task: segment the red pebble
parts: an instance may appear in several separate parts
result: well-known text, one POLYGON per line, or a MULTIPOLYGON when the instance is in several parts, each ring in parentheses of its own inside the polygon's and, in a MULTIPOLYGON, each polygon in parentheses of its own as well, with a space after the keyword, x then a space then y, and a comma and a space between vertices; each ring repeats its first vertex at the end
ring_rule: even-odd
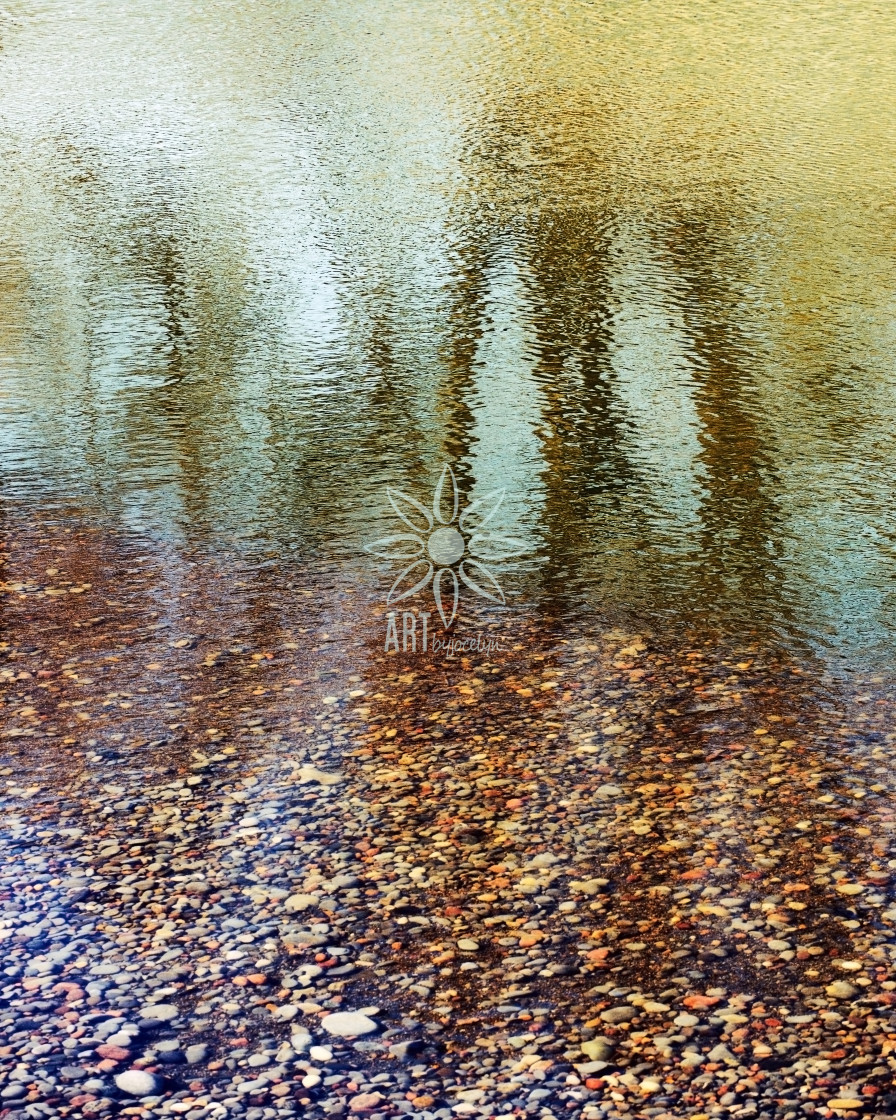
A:
POLYGON ((101 1058, 119 1061, 124 1060, 130 1057, 130 1051, 122 1047, 109 1044, 105 1044, 97 1047, 96 1052, 101 1058))
POLYGON ((685 998, 682 1002, 687 1007, 697 1009, 706 1009, 711 1007, 719 1002, 719 997, 714 997, 696 994, 685 998))

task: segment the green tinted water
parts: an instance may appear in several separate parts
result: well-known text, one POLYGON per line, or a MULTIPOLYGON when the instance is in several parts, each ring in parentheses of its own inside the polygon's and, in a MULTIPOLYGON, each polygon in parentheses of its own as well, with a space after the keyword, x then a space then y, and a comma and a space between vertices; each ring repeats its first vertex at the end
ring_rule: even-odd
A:
POLYGON ((671 624, 706 619, 829 650, 849 662, 891 663, 895 621, 894 577, 896 129, 896 13, 865 3, 505 4, 377 3, 17 3, 3 13, 0 61, 0 460, 8 519, 40 506, 164 535, 279 551, 381 589, 386 572, 361 546, 395 527, 384 489, 391 483, 425 500, 445 462, 453 463, 465 498, 506 486, 503 526, 528 541, 529 553, 501 570, 520 600, 569 613, 619 609, 671 624))

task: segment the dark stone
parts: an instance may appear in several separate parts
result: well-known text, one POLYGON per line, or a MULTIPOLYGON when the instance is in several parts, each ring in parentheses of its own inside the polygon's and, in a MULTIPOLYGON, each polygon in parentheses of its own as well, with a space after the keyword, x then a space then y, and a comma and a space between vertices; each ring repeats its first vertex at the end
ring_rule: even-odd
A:
POLYGON ((163 1063, 168 1064, 179 1064, 185 1061, 184 1054, 179 1050, 167 1051, 158 1053, 158 1060, 163 1063))

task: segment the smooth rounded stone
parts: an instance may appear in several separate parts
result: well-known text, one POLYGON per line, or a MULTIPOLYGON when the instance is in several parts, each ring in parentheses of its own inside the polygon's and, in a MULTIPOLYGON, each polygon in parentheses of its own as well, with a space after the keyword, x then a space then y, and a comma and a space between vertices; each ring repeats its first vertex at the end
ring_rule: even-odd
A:
POLYGON ((194 1044, 187 1047, 184 1055, 187 1063, 192 1064, 201 1062, 205 1060, 208 1054, 209 1048, 206 1044, 194 1044))
POLYGON ((343 780, 343 774, 334 772, 326 772, 321 770, 317 767, 309 764, 301 766, 296 773, 296 779, 298 783, 303 784, 313 782, 326 786, 336 785, 343 780))
POLYGON ((589 1076, 600 1072, 608 1067, 608 1062, 601 1060, 596 1060, 585 1063, 577 1063, 575 1066, 576 1071, 581 1075, 589 1076))
POLYGON ((397 1043, 391 1046, 388 1053, 395 1058, 402 1061, 406 1060, 412 1057, 423 1048, 423 1041, 415 1038, 397 1043))
POLYGON ((300 892, 292 895, 287 898, 283 904, 285 910, 290 913, 300 912, 317 905, 320 900, 318 896, 307 893, 300 892))
POLYGON ((327 884, 327 889, 331 891, 344 889, 356 886, 360 881, 356 875, 352 874, 344 874, 333 877, 327 884))
POLYGON ((303 1053, 312 1043, 312 1037, 306 1030, 294 1031, 290 1039, 290 1044, 297 1053, 303 1053))
POLYGON ((159 1087, 159 1081, 154 1075, 143 1070, 131 1069, 122 1072, 115 1077, 115 1084, 119 1090, 129 1095, 139 1098, 149 1096, 155 1093, 159 1087))
POLYGON ((384 1099, 382 1095, 378 1092, 361 1093, 352 1097, 349 1102, 349 1110, 356 1113, 369 1111, 377 1107, 384 1099))
POLYGON ((617 1024, 630 1021, 637 1017, 638 1013, 638 1009, 631 1006, 622 1005, 613 1008, 609 1008, 602 1012, 600 1017, 605 1022, 612 1024, 617 1024))
POLYGON ((509 1036, 507 1039, 508 1044, 516 1050, 520 1050, 531 1042, 532 1038, 531 1034, 525 1034, 523 1035, 509 1036))
POLYGON ((114 1033, 120 1031, 121 1027, 120 1019, 115 1018, 110 1018, 92 1025, 92 1032, 93 1036, 99 1039, 105 1039, 114 1033))
POLYGON ((331 1060, 333 1056, 333 1052, 329 1047, 319 1046, 312 1046, 309 1050, 309 1056, 313 1061, 326 1062, 331 1060))
POLYGON ((15 1082, 5 1086, 0 1092, 0 1098, 11 1100, 20 1098, 26 1095, 27 1091, 26 1087, 20 1083, 15 1082))
POLYGON ((603 1039, 592 1039, 582 1043, 580 1047, 581 1051, 592 1061, 605 1062, 612 1056, 613 1048, 609 1042, 603 1039))
POLYGON ((146 1021, 169 1022, 177 1018, 180 1013, 178 1008, 172 1004, 160 1004, 145 1006, 140 1010, 140 1018, 146 1021))
POLYGON ((96 1048, 96 1052, 99 1057, 103 1059, 110 1059, 116 1061, 123 1061, 130 1057, 130 1050, 126 1047, 106 1043, 101 1045, 96 1048))
POLYGON ((308 986, 313 979, 323 974, 323 969, 318 965, 310 963, 306 963, 299 967, 296 973, 296 979, 302 987, 308 986))
POLYGON ((856 986, 845 980, 837 980, 826 986, 825 989, 826 994, 837 999, 849 999, 855 996, 859 990, 856 986))
POLYGON ((237 1089, 238 1093, 243 1094, 257 1094, 266 1090, 269 1084, 267 1077, 261 1077, 254 1080, 250 1080, 240 1083, 237 1089))
POLYGON ((106 1039, 106 1045, 127 1048, 132 1044, 134 1038, 138 1032, 127 1032, 119 1030, 114 1033, 109 1035, 106 1039))
POLYGON ((369 1033, 378 1029, 376 1022, 361 1012, 338 1012, 325 1016, 321 1021, 321 1027, 329 1033, 341 1037, 355 1037, 369 1033))
POLYGON ((731 1065, 738 1065, 738 1060, 730 1050, 722 1043, 720 1043, 708 1052, 707 1056, 710 1062, 716 1063, 721 1062, 731 1065))
POLYGON ((462 938, 457 941, 457 947, 461 950, 467 952, 477 952, 480 946, 478 941, 468 938, 462 938))
POLYGON ((273 1018, 280 1022, 288 1022, 295 1018, 299 1012, 298 1006, 286 1004, 276 1007, 272 1013, 273 1018))

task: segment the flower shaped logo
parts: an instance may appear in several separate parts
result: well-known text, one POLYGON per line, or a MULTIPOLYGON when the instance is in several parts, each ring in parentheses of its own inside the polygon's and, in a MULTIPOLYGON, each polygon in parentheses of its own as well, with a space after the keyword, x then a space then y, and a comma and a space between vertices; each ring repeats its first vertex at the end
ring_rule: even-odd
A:
POLYGON ((400 490, 387 487, 387 497, 396 515, 413 532, 392 535, 365 545, 366 551, 384 560, 412 560, 398 575, 387 597, 387 604, 397 603, 414 595, 432 582, 433 596, 445 629, 450 628, 456 616, 459 596, 459 579, 480 597, 504 604, 505 596, 496 578, 484 561, 500 561, 527 551, 524 542, 486 530, 486 526, 495 516, 504 499, 505 489, 494 491, 472 502, 458 517, 459 497, 455 476, 450 466, 445 465, 435 490, 431 510, 400 490))

